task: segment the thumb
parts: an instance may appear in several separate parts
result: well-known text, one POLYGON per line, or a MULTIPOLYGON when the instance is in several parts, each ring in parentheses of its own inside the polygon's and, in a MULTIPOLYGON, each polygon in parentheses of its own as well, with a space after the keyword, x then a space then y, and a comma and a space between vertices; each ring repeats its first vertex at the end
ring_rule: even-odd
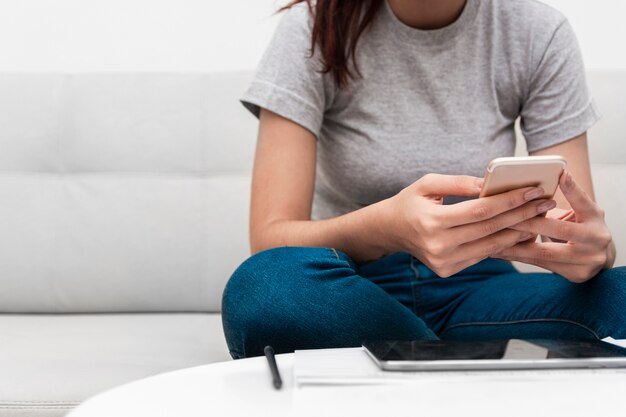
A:
POLYGON ((463 175, 451 175, 435 174, 431 173, 424 176, 417 181, 419 185, 418 189, 421 194, 427 196, 477 196, 480 192, 484 182, 483 178, 463 175))
POLYGON ((599 209, 597 205, 589 196, 585 191, 572 177, 571 173, 564 171, 561 176, 559 183, 560 188, 563 194, 570 204, 576 214, 576 218, 579 219, 592 218, 598 215, 599 209))

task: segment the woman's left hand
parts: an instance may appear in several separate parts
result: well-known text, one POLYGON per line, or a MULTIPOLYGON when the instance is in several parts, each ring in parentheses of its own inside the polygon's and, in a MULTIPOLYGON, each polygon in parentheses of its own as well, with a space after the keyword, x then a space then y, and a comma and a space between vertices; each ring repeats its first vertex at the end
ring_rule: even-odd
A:
POLYGON ((573 209, 573 215, 564 216, 560 218, 536 217, 517 224, 510 228, 550 238, 555 241, 543 242, 522 242, 491 257, 514 261, 518 261, 539 266, 561 275, 572 282, 579 283, 589 280, 604 268, 610 268, 614 261, 614 252, 611 234, 604 220, 604 212, 585 192, 574 180, 569 172, 564 172, 561 176, 559 185, 565 197, 573 209))

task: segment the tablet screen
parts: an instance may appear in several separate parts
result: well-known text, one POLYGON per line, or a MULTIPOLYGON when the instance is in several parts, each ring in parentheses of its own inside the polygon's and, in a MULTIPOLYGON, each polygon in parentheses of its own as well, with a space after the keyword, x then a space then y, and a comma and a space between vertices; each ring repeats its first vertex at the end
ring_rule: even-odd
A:
POLYGON ((386 341, 363 343, 364 347, 380 361, 430 361, 453 360, 487 360, 510 359, 565 359, 626 357, 626 349, 599 340, 581 341, 555 340, 513 340, 479 341, 456 341, 448 340, 426 341, 386 341))

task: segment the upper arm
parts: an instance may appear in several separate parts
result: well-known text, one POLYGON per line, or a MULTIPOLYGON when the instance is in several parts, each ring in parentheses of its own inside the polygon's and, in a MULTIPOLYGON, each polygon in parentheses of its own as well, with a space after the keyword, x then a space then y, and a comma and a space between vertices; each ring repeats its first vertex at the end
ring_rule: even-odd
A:
POLYGON ((253 250, 263 238, 267 226, 276 221, 285 220, 310 220, 315 178, 316 150, 316 139, 313 133, 296 123, 265 109, 261 109, 260 120, 253 174, 250 216, 250 239, 253 250))
POLYGON ((331 77, 323 72, 318 52, 310 56, 312 16, 306 4, 297 4, 285 12, 259 64, 254 78, 240 100, 260 120, 253 176, 250 217, 250 242, 253 251, 283 243, 286 231, 280 227, 269 227, 282 220, 310 220, 315 176, 316 142, 322 127, 325 113, 332 103, 335 88, 331 77))
MULTIPOLYGON (((565 140, 582 136, 599 118, 587 86, 585 68, 575 35, 568 22, 565 21, 557 27, 546 48, 539 48, 543 53, 536 57, 538 63, 528 70, 531 75, 527 89, 527 94, 523 100, 520 114, 522 131, 526 140, 527 148, 531 153, 539 150, 552 149, 565 140)), ((575 144, 567 144, 565 148, 575 147, 575 144)))
MULTIPOLYGON (((575 180, 587 193, 595 201, 593 189, 587 142, 587 133, 584 133, 568 141, 536 151, 530 152, 529 155, 561 155, 567 160, 567 170, 571 173, 575 180)), ((558 207, 567 209, 571 208, 569 204, 559 189, 555 197, 558 207)))
MULTIPOLYGON (((534 58, 528 86, 528 92, 521 109, 521 126, 530 155, 562 155, 567 161, 567 169, 590 196, 594 199, 587 143, 587 131, 599 118, 587 87, 584 64, 575 34, 569 22, 564 20, 553 30, 545 47, 537 47, 538 54, 534 58)), ((568 209, 570 205, 559 190, 555 197, 558 207, 568 209)))

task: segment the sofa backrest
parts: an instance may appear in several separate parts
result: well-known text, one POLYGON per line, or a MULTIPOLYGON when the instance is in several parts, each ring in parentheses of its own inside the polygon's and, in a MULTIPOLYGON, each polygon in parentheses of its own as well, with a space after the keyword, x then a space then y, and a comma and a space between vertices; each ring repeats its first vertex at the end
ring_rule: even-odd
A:
MULTIPOLYGON (((257 124, 237 101, 252 74, 10 74, 0 74, 0 312, 38 312, 219 311, 222 288, 232 272, 249 254, 247 237, 250 176, 257 124)), ((626 204, 626 187, 620 182, 626 176, 626 104, 626 73, 590 73, 590 83, 604 118, 592 131, 590 141, 598 198, 604 206, 618 244, 626 242, 626 222, 622 217, 626 204)))
POLYGON ((223 283, 248 254, 247 229, 249 182, 257 123, 237 101, 251 75, 244 73, 208 75, 177 74, 89 74, 67 75, 43 74, 0 74, 0 312, 202 311, 219 311, 223 283))

